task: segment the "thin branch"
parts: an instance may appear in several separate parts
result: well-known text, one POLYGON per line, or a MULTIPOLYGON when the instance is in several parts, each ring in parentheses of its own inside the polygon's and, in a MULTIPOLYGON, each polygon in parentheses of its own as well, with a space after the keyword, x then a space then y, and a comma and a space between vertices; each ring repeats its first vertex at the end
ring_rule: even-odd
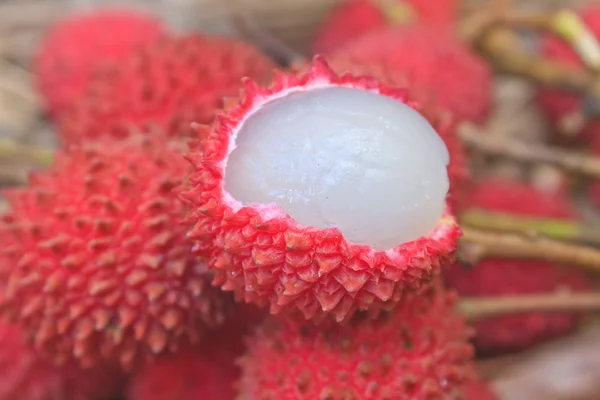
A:
POLYGON ((534 312, 581 312, 600 311, 600 293, 575 293, 557 292, 549 294, 508 296, 473 298, 464 297, 459 300, 458 307, 459 311, 465 315, 469 320, 475 320, 504 315, 534 312))
POLYGON ((600 271, 600 250, 584 246, 541 237, 531 237, 505 233, 491 232, 463 226, 463 236, 461 240, 459 251, 459 257, 464 263, 475 264, 482 259, 492 257, 540 260, 575 266, 596 271, 600 271))
POLYGON ((579 221, 523 216, 506 213, 496 212, 474 208, 470 208, 460 213, 459 218, 461 224, 474 228, 500 232, 519 234, 530 236, 538 235, 548 238, 585 244, 600 248, 600 227, 583 223, 579 221))
POLYGON ((579 152, 570 151, 560 148, 547 146, 537 143, 535 144, 527 143, 505 137, 487 135, 471 124, 466 123, 461 126, 460 133, 460 138, 466 146, 491 155, 507 157, 521 162, 532 163, 546 163, 557 167, 567 171, 591 177, 600 178, 600 158, 586 155, 579 152))
POLYGON ((0 138, 0 160, 4 159, 25 158, 33 164, 44 167, 48 166, 53 162, 54 156, 53 150, 48 148, 39 148, 26 146, 15 141, 4 138, 0 138))

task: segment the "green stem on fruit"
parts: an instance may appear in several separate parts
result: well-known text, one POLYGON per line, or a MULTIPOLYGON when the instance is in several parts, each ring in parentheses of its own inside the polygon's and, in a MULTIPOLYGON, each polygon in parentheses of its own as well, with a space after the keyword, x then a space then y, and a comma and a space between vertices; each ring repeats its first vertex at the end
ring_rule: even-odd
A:
POLYGON ((51 165, 54 159, 54 153, 51 149, 31 147, 20 144, 12 140, 0 138, 0 159, 7 159, 24 158, 28 161, 38 166, 45 167, 51 165))
POLYGON ((492 136, 484 134, 476 127, 473 124, 465 123, 461 125, 459 135, 464 144, 468 147, 487 154, 497 156, 507 157, 517 161, 528 163, 545 163, 562 169, 566 171, 595 178, 600 178, 600 158, 556 147, 552 147, 537 143, 535 144, 527 143, 498 135, 492 136))
POLYGON ((460 298, 457 307, 459 311, 472 321, 498 316, 532 312, 591 312, 600 311, 600 293, 572 293, 564 291, 557 291, 556 293, 528 295, 519 295, 475 298, 465 297, 460 298))
POLYGON ((414 9, 409 2, 405 1, 391 0, 371 0, 371 3, 375 5, 385 17, 389 26, 401 26, 408 25, 416 21, 417 19, 414 9))
POLYGON ((506 213, 494 212, 473 208, 462 212, 459 216, 460 223, 470 227, 498 232, 512 233, 526 235, 537 235, 552 239, 588 244, 596 247, 600 247, 600 227, 589 226, 578 221, 561 220, 557 219, 529 217, 506 213))
POLYGON ((463 226, 463 236, 460 242, 458 257, 462 262, 473 265, 486 258, 501 258, 537 260, 551 262, 578 267, 595 271, 600 271, 600 250, 586 246, 533 235, 528 236, 509 233, 488 231, 467 226, 463 226))

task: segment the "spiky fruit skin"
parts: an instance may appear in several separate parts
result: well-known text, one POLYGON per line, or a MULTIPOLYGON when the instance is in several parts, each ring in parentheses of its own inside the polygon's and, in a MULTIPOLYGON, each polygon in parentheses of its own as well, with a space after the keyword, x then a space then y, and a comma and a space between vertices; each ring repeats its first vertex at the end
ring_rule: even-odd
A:
POLYGON ((86 371, 74 364, 56 365, 50 362, 32 348, 26 345, 22 331, 19 326, 1 323, 0 328, 0 400, 104 400, 119 393, 122 382, 122 375, 114 369, 106 368, 94 368, 86 371))
MULTIPOLYGON (((446 283, 457 290, 461 296, 492 296, 548 293, 564 289, 574 291, 592 290, 592 284, 579 269, 567 268, 543 261, 490 258, 481 261, 472 267, 468 268, 457 263, 444 271, 446 283)), ((473 324, 477 332, 475 343, 478 350, 485 355, 520 350, 531 346, 544 340, 559 336, 573 329, 579 319, 572 314, 564 313, 547 314, 543 313, 528 313, 484 319, 473 324)), ((577 215, 563 196, 540 192, 528 184, 496 179, 487 181, 476 187, 472 194, 472 206, 492 211, 510 213, 520 215, 546 217, 562 219, 573 219, 577 215)))
POLYGON ((56 116, 66 106, 71 104, 83 95, 90 81, 93 69, 105 63, 116 62, 133 51, 138 46, 153 42, 166 33, 160 22, 151 16, 132 11, 108 9, 90 13, 76 14, 55 24, 45 36, 37 52, 34 63, 38 87, 49 112, 56 116))
POLYGON ((201 149, 192 149, 188 157, 195 169, 191 175, 189 187, 180 194, 191 208, 187 221, 190 226, 188 236, 195 241, 195 251, 200 256, 208 258, 209 265, 215 272, 215 284, 228 291, 234 291, 238 298, 262 306, 270 305, 271 313, 300 311, 307 319, 322 319, 329 315, 341 322, 357 310, 369 310, 376 313, 382 309, 392 307, 402 296, 404 292, 418 287, 439 273, 440 269, 454 259, 458 238, 461 232, 448 206, 437 226, 429 236, 405 243, 387 251, 377 251, 368 246, 349 243, 337 228, 323 229, 301 225, 279 208, 262 205, 239 207, 224 190, 224 166, 231 150, 232 136, 237 133, 246 116, 281 94, 327 86, 340 86, 364 89, 405 102, 404 91, 389 89, 373 78, 336 75, 321 58, 316 58, 312 68, 307 74, 278 74, 271 88, 261 88, 250 80, 245 81, 246 88, 239 105, 218 116, 216 124, 211 128, 201 149))
POLYGON ((196 400, 200 399, 221 400, 231 400, 235 398, 235 384, 240 375, 240 368, 235 363, 235 359, 243 354, 245 347, 243 339, 246 334, 264 319, 265 313, 261 310, 242 303, 233 313, 224 326, 207 334, 199 344, 193 347, 182 349, 175 354, 163 356, 154 362, 148 363, 135 373, 131 379, 127 391, 127 400, 196 400))
POLYGON ((189 167, 176 143, 157 138, 132 137, 129 141, 118 142, 110 141, 72 147, 68 153, 59 153, 52 169, 31 176, 29 187, 12 190, 6 194, 12 210, 0 219, 0 237, 3 244, 0 254, 0 311, 23 326, 37 349, 42 350, 58 361, 74 357, 84 366, 93 365, 104 359, 120 361, 124 367, 130 367, 139 359, 174 350, 182 343, 196 341, 204 326, 219 325, 230 300, 210 285, 211 276, 204 265, 194 257, 184 227, 180 223, 184 213, 183 205, 171 192, 184 178, 189 167))
POLYGON ((430 287, 421 293, 405 297, 401 307, 374 320, 360 316, 347 324, 327 323, 322 326, 300 324, 291 319, 268 319, 249 339, 247 353, 239 360, 242 368, 238 399, 299 399, 366 400, 373 399, 424 400, 459 399, 462 386, 474 380, 476 374, 471 359, 473 351, 468 342, 469 332, 462 317, 453 314, 454 296, 430 287))
MULTIPOLYGON (((537 99, 541 109, 546 117, 555 128, 557 132, 562 119, 566 117, 571 113, 584 108, 584 100, 580 95, 562 90, 548 88, 539 90, 537 99)), ((566 66, 578 70, 585 69, 581 59, 569 45, 554 35, 546 34, 541 41, 541 50, 543 55, 548 58, 562 63, 566 66)), ((568 137, 556 135, 555 139, 564 144, 588 143, 592 139, 596 140, 600 134, 600 121, 593 119, 584 125, 581 131, 575 132, 575 136, 568 137)), ((589 4, 578 11, 580 17, 596 38, 600 40, 600 5, 589 4)))
POLYGON ((470 49, 449 31, 438 27, 415 26, 379 29, 349 44, 326 58, 333 69, 341 73, 365 74, 374 76, 392 87, 410 87, 413 96, 420 104, 433 102, 453 113, 458 119, 471 121, 475 123, 483 123, 489 115, 492 105, 492 72, 487 63, 470 49), (468 86, 463 83, 470 82, 468 86))
MULTIPOLYGON (((382 7, 372 0, 349 0, 341 2, 334 7, 319 29, 314 40, 313 49, 315 53, 328 54, 333 52, 347 44, 358 39, 376 29, 390 25, 382 7)), ((435 1, 425 0, 396 0, 396 6, 408 8, 418 23, 439 26, 450 26, 456 20, 458 4, 456 0, 439 0, 435 1)))
POLYGON ((275 64, 251 44, 225 37, 214 36, 189 35, 180 37, 165 37, 149 45, 142 47, 119 62, 96 73, 84 98, 64 111, 59 121, 59 134, 64 143, 73 143, 105 136, 120 138, 128 135, 131 126, 139 127, 146 133, 157 129, 174 137, 186 137, 193 134, 192 123, 209 123, 213 120, 215 111, 222 107, 224 97, 238 95, 242 77, 248 77, 260 81, 268 81, 275 64))

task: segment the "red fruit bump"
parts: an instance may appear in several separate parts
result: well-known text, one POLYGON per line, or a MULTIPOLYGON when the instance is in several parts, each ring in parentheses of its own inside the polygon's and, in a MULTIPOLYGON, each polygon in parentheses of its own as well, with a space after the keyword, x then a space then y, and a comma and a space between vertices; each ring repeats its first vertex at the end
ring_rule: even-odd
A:
POLYGON ((211 123, 216 111, 224 106, 223 98, 238 94, 240 80, 244 77, 266 82, 271 79, 271 71, 276 65, 254 46, 239 40, 227 37, 195 35, 190 35, 178 37, 166 37, 140 48, 119 61, 96 72, 84 97, 62 113, 59 123, 59 136, 65 144, 70 144, 106 136, 121 138, 127 136, 132 126, 140 129, 145 133, 164 132, 173 137, 188 137, 193 135, 191 123, 211 123))
POLYGON ((451 26, 457 19, 458 4, 456 0, 392 0, 388 1, 372 0, 345 0, 335 5, 319 29, 314 40, 313 49, 315 53, 327 54, 333 52, 347 44, 359 39, 372 31, 392 24, 391 18, 396 17, 395 13, 402 14, 405 20, 397 23, 413 24, 414 23, 439 26, 451 26))
POLYGON ((157 18, 135 11, 122 9, 105 9, 92 12, 74 14, 56 23, 43 38, 34 60, 34 66, 38 87, 49 111, 56 116, 66 106, 78 100, 82 96, 89 84, 94 69, 107 63, 120 62, 121 58, 128 56, 138 46, 153 42, 165 34, 165 29, 157 18))
MULTIPOLYGON (((508 296, 550 293, 566 290, 573 291, 584 291, 593 290, 593 284, 581 270, 542 261, 494 258, 483 260, 470 268, 457 263, 444 271, 444 276, 447 284, 463 296, 508 296)), ((579 319, 576 314, 564 313, 534 313, 529 313, 489 318, 477 321, 474 326, 477 333, 474 342, 481 355, 490 355, 524 349, 546 340, 561 336, 575 328, 579 319)), ((496 212, 506 212, 518 215, 543 217, 571 220, 579 217, 562 193, 546 193, 537 189, 529 184, 496 178, 477 185, 471 195, 471 207, 496 212)))
POLYGON ((262 399, 266 400, 287 399, 331 399, 364 400, 392 399, 433 400, 470 399, 460 396, 464 387, 475 382, 477 375, 472 359, 473 349, 468 343, 469 331, 461 317, 453 313, 454 295, 443 292, 434 293, 429 289, 424 293, 405 297, 402 306, 373 320, 359 315, 347 324, 326 323, 321 326, 299 323, 291 319, 272 318, 264 322, 247 341, 248 351, 239 361, 242 368, 238 399, 262 399))
POLYGON ((191 244, 186 237, 186 228, 180 224, 185 209, 172 192, 183 180, 189 167, 176 142, 132 136, 129 141, 109 141, 71 147, 69 153, 59 153, 53 166, 47 171, 32 175, 28 186, 6 192, 12 210, 0 219, 0 235, 3 245, 0 254, 0 312, 24 327, 24 334, 31 338, 36 349, 43 350, 56 362, 75 358, 83 366, 95 365, 104 360, 116 360, 128 368, 141 359, 176 350, 181 343, 195 342, 205 326, 222 324, 228 299, 210 285, 211 275, 205 266, 192 255, 191 244))
POLYGON ((196 254, 207 259, 215 274, 215 284, 235 293, 238 298, 264 306, 269 305, 272 313, 300 310, 306 318, 322 319, 329 314, 341 322, 358 310, 378 311, 394 305, 406 290, 416 288, 429 281, 454 257, 460 229, 445 200, 448 192, 448 150, 439 136, 402 90, 390 89, 372 77, 338 76, 317 56, 309 72, 301 75, 278 73, 272 86, 264 89, 247 79, 240 104, 219 115, 215 126, 200 128, 210 132, 202 150, 192 150, 188 157, 194 166, 188 189, 181 196, 190 206, 188 236, 194 241, 196 254))
POLYGON ((60 365, 55 365, 25 343, 23 332, 19 326, 2 323, 0 327, 0 400, 103 400, 119 394, 123 381, 123 376, 115 366, 103 365, 88 369, 83 369, 73 362, 60 365))
POLYGON ((334 70, 340 73, 364 74, 373 76, 393 87, 409 87, 413 98, 423 104, 434 103, 452 112, 457 119, 470 121, 479 124, 484 123, 492 110, 492 70, 485 60, 474 52, 449 30, 430 26, 414 26, 379 29, 341 48, 327 57, 327 61, 334 70))

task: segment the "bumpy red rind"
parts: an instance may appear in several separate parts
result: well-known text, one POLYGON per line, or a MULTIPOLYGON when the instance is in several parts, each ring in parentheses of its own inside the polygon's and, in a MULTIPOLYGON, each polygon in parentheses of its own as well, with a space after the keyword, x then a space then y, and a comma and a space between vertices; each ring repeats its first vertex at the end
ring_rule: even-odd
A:
POLYGON ((338 229, 322 229, 301 225, 283 211, 270 209, 270 217, 264 215, 268 207, 239 207, 223 189, 224 167, 233 144, 233 138, 247 117, 265 103, 294 91, 333 86, 352 87, 370 91, 402 101, 406 100, 405 90, 388 88, 372 77, 337 76, 320 57, 316 57, 310 72, 303 74, 277 74, 273 86, 264 89, 249 80, 245 80, 245 90, 239 105, 218 116, 216 124, 210 131, 203 147, 190 153, 187 157, 195 167, 190 179, 191 186, 182 192, 182 197, 192 208, 187 220, 190 225, 189 236, 195 243, 195 251, 200 256, 208 258, 209 265, 215 272, 215 284, 229 291, 234 291, 239 298, 262 306, 270 305, 272 313, 300 310, 306 318, 320 319, 332 314, 337 320, 343 320, 357 310, 369 310, 375 312, 394 305, 407 289, 418 287, 440 272, 440 268, 453 260, 461 231, 449 207, 430 235, 398 246, 387 251, 376 251, 368 246, 353 244, 346 241, 338 229))
POLYGON ((179 223, 184 215, 184 206, 171 191, 184 180, 189 167, 180 152, 181 146, 156 138, 132 137, 130 141, 119 142, 107 141, 71 148, 68 153, 60 153, 50 170, 32 175, 29 187, 12 190, 6 194, 12 210, 0 219, 0 237, 3 245, 0 251, 0 312, 23 327, 37 349, 45 352, 57 362, 74 358, 84 366, 94 365, 104 360, 116 360, 128 368, 139 360, 176 349, 182 343, 197 341, 203 327, 221 324, 230 299, 210 284, 212 276, 191 252, 191 244, 186 237, 186 228, 179 223))
POLYGON ((477 375, 472 360, 473 348, 467 343, 470 333, 461 317, 453 313, 454 295, 443 292, 437 293, 431 289, 404 299, 400 307, 373 320, 357 314, 349 324, 326 323, 321 326, 297 322, 290 319, 273 318, 266 321, 247 341, 248 351, 239 361, 242 368, 238 399, 331 399, 364 400, 387 399, 436 400, 461 399, 463 387, 475 381, 477 375))
POLYGON ((159 20, 149 15, 130 10, 120 9, 106 9, 87 13, 75 14, 57 23, 44 37, 34 59, 35 77, 47 109, 53 116, 57 116, 64 108, 76 101, 83 95, 92 78, 93 70, 107 63, 114 63, 127 56, 139 46, 151 43, 167 33, 159 20))
POLYGON ((193 135, 192 123, 209 123, 213 120, 215 112, 223 106, 223 97, 237 95, 242 77, 249 77, 258 81, 268 82, 271 78, 271 71, 275 64, 251 44, 231 38, 218 36, 188 35, 177 37, 166 37, 142 47, 115 63, 96 71, 83 98, 66 109, 59 120, 59 136, 64 143, 71 144, 103 137, 121 138, 128 136, 132 126, 151 134, 155 131, 163 132, 173 137, 189 137, 193 135))
POLYGON ((118 395, 124 380, 124 375, 113 365, 104 365, 84 370, 72 362, 62 365, 56 365, 46 359, 34 349, 26 345, 22 330, 19 326, 2 323, 0 327, 0 400, 103 400, 118 395))

